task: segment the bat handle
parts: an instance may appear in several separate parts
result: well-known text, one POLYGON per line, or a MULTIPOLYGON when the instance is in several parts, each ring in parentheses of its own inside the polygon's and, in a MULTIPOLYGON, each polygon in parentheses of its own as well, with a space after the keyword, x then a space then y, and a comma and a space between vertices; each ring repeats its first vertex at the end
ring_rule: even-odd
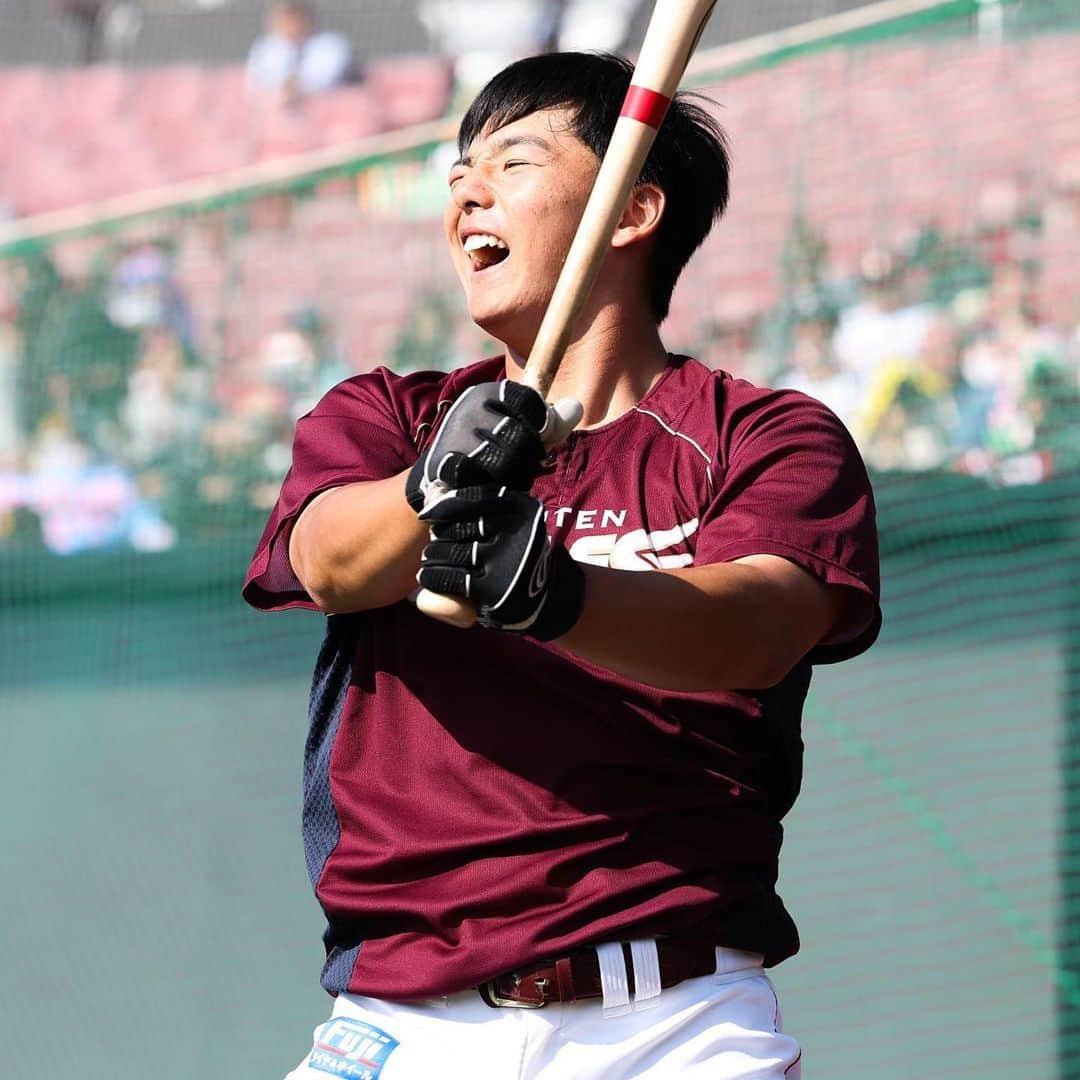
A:
MULTIPOLYGON (((475 608, 467 601, 460 598, 437 593, 421 588, 415 595, 414 601, 418 609, 424 614, 460 629, 466 629, 474 625, 477 619, 475 608)), ((581 403, 571 398, 563 398, 548 406, 548 414, 540 435, 545 448, 551 449, 562 443, 582 419, 583 411, 581 403)))

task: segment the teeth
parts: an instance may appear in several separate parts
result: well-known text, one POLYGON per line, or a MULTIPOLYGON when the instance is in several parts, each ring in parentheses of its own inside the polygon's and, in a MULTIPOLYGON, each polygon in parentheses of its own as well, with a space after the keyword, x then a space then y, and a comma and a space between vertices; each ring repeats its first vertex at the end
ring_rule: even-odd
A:
POLYGON ((466 253, 470 253, 483 247, 494 247, 499 249, 508 250, 507 244, 496 236, 488 234, 472 234, 465 239, 463 247, 466 253))

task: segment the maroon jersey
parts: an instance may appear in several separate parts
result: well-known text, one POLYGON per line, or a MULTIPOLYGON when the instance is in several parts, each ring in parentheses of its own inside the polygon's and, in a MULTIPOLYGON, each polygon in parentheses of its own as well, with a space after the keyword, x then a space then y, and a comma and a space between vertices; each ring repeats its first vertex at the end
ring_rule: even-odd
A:
MULTIPOLYGON (((582 661, 558 646, 477 627, 463 632, 427 618, 405 601, 382 609, 329 618, 313 684, 305 765, 304 830, 309 873, 328 922, 323 985, 330 991, 405 999, 443 995, 587 943, 694 930, 725 946, 761 952, 772 965, 798 949, 797 930, 775 891, 782 818, 797 796, 801 775, 800 715, 813 664, 851 657, 872 644, 880 619, 840 630, 769 691, 682 693, 649 687, 582 661)), ((676 358, 639 405, 602 427, 573 433, 549 458, 531 491, 546 504, 549 533, 579 560, 631 571, 705 564, 765 553, 786 557, 827 583, 850 587, 878 601, 878 572, 873 500, 865 470, 847 431, 823 405, 796 392, 763 390, 685 358, 676 358)), ((293 463, 249 570, 244 596, 260 609, 313 606, 287 561, 288 530, 308 500, 329 486, 388 477, 410 467, 450 404, 466 386, 502 376, 501 358, 455 371, 398 377, 385 370, 346 380, 297 423, 293 463)))

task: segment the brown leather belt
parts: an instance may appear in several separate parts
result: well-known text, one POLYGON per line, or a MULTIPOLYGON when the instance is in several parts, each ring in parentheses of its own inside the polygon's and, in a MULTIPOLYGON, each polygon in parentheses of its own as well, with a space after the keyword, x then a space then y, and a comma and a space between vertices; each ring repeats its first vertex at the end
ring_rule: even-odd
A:
MULTIPOLYGON (((553 1002, 566 1002, 603 997, 599 963, 596 950, 585 948, 557 959, 542 961, 534 965, 501 975, 476 987, 481 997, 491 1007, 539 1008, 553 1002)), ((717 957, 715 944, 698 938, 672 938, 657 939, 661 988, 667 988, 688 979, 712 974, 716 971, 717 957)), ((634 977, 629 942, 622 945, 631 997, 634 993, 634 977)))

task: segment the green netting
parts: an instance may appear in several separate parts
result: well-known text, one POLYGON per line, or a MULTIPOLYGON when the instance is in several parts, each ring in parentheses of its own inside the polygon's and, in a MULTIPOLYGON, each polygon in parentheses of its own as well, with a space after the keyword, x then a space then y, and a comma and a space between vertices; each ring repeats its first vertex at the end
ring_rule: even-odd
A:
MULTIPOLYGON (((1078 943, 1080 767, 1080 434, 1077 374, 1080 321, 1080 134, 1075 123, 1080 23, 1073 3, 944 4, 892 22, 790 43, 695 75, 731 134, 735 163, 732 207, 681 283, 666 332, 667 344, 749 377, 813 389, 844 416, 874 469, 883 551, 885 629, 877 647, 855 663, 818 671, 806 719, 806 787, 788 825, 781 886, 802 930, 805 951, 776 972, 788 1026, 804 1041, 808 1077, 1080 1077, 1078 943)), ((0 806, 8 825, 0 859, 0 1036, 6 1077, 264 1077, 284 1074, 327 1007, 317 986, 321 921, 306 884, 297 822, 306 689, 322 622, 316 615, 255 616, 238 600, 242 571, 285 470, 293 420, 339 377, 384 363, 401 370, 466 363, 490 347, 464 316, 439 233, 448 148, 428 141, 403 152, 346 159, 270 183, 235 185, 149 213, 116 213, 4 240, 0 268, 0 806)))

